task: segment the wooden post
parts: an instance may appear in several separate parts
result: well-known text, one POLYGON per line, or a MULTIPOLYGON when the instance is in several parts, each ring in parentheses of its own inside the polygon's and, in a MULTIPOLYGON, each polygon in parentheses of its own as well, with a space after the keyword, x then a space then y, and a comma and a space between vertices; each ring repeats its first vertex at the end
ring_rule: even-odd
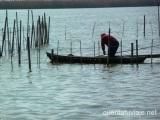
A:
POLYGON ((57 48, 57 61, 58 63, 58 59, 59 49, 59 41, 58 39, 57 48))
POLYGON ((146 19, 144 14, 144 38, 145 36, 145 32, 146 26, 145 28, 146 23, 146 19))
POLYGON ((122 50, 122 39, 120 43, 120 48, 121 60, 121 65, 123 63, 122 59, 123 61, 122 50))
POLYGON ((66 31, 67 29, 65 24, 65 26, 65 42, 66 40, 66 31))
POLYGON ((34 28, 34 22, 33 15, 33 11, 31 9, 32 22, 31 37, 31 49, 33 46, 33 40, 34 28))
POLYGON ((159 0, 157 0, 158 10, 158 28, 159 38, 160 40, 160 22, 159 9, 159 0))
POLYGON ((138 65, 138 40, 136 40, 136 62, 138 65))
POLYGON ((94 58, 95 56, 95 41, 94 43, 94 58))
POLYGON ((54 51, 55 50, 51 49, 51 61, 53 65, 53 59, 54 51))
MULTIPOLYGON (((2 46, 0 46, 1 51, 0 49, 1 57, 3 55, 2 50, 2 46)), ((3 27, 1 30, 2 38, 3 41, 3 27)), ((2 40, 2 44, 3 46, 3 42, 2 40)))
POLYGON ((82 62, 82 52, 81 47, 82 49, 81 44, 81 39, 80 42, 80 52, 81 64, 82 62))
POLYGON ((38 25, 37 23, 37 28, 36 41, 35 47, 37 50, 37 67, 39 64, 39 43, 38 38, 39 40, 38 31, 38 25))
POLYGON ((70 53, 72 56, 72 42, 71 40, 70 47, 70 53))
POLYGON ((21 38, 22 34, 21 36, 22 32, 22 21, 20 19, 20 30, 19 43, 19 66, 21 63, 21 47, 22 49, 21 44, 21 38))
POLYGON ((123 21, 123 25, 122 34, 122 39, 124 37, 125 25, 125 21, 123 21))
MULTIPOLYGON (((110 55, 110 49, 108 49, 108 54, 109 52, 107 59, 107 65, 109 65, 110 57, 109 53, 110 55)), ((111 32, 110 25, 110 21, 109 24, 109 41, 110 41, 110 36, 111 32)), ((110 42, 109 42, 108 43, 108 48, 110 46, 110 42)))
POLYGON ((10 36, 10 31, 8 25, 7 23, 7 29, 8 41, 8 57, 11 51, 10 36))
POLYGON ((123 41, 124 35, 125 25, 125 21, 123 20, 122 32, 122 36, 120 44, 120 47, 121 51, 120 49, 121 55, 121 66, 123 62, 123 55, 122 54, 123 50, 122 52, 123 48, 123 41))
POLYGON ((22 37, 22 43, 23 41, 22 45, 24 46, 22 46, 24 51, 25 49, 25 43, 24 42, 25 38, 24 31, 24 27, 23 25, 22 32, 23 36, 22 37))
POLYGON ((152 36, 151 47, 151 66, 153 61, 152 60, 153 47, 153 28, 152 23, 150 23, 152 36))
POLYGON ((46 18, 46 14, 44 12, 44 37, 45 43, 43 44, 47 45, 48 44, 47 41, 47 25, 46 18))
MULTIPOLYGON (((6 24, 6 29, 5 34, 8 34, 8 29, 7 31, 8 27, 8 11, 6 9, 6 19, 7 17, 6 24)), ((5 38, 5 56, 7 53, 7 42, 5 38)))
POLYGON ((12 60, 14 48, 14 39, 15 27, 15 19, 14 21, 13 30, 12 40, 12 44, 11 48, 12 46, 11 53, 11 66, 13 72, 13 60, 12 60))
POLYGON ((153 47, 153 40, 152 38, 151 47, 151 65, 153 63, 152 60, 153 47))
MULTIPOLYGON (((6 40, 5 38, 4 45, 4 49, 5 55, 6 57, 6 47, 7 45, 6 40)), ((6 34, 6 33, 5 32, 5 34, 6 34)))
POLYGON ((19 32, 18 19, 18 15, 16 11, 16 20, 17 34, 17 41, 18 55, 18 63, 20 67, 21 62, 21 58, 20 47, 20 43, 19 36, 19 32))
POLYGON ((42 17, 42 21, 40 25, 41 31, 41 35, 40 33, 41 39, 41 45, 43 45, 43 34, 44 36, 43 31, 43 15, 42 17))
POLYGON ((12 57, 13 59, 13 54, 11 52, 11 67, 13 72, 13 60, 12 57))
POLYGON ((134 49, 134 43, 131 43, 131 64, 133 61, 134 49))
POLYGON ((49 41, 50 29, 50 15, 49 17, 48 25, 48 29, 47 32, 48 30, 47 38, 48 38, 47 42, 49 45, 49 41))
POLYGON ((11 50, 10 35, 10 32, 8 24, 8 11, 6 11, 7 21, 7 28, 8 40, 8 56, 10 54, 11 50))
MULTIPOLYGON (((3 29, 3 34, 2 47, 2 53, 3 55, 4 44, 5 46, 6 35, 6 31, 7 23, 7 19, 8 19, 6 15, 5 21, 4 30, 3 29)), ((6 12, 6 14, 7 14, 7 13, 6 12)))
POLYGON ((33 32, 33 41, 34 39, 32 47, 33 46, 35 49, 35 40, 36 42, 35 37, 35 27, 34 25, 33 32))
POLYGON ((28 36, 27 38, 27 44, 28 56, 28 60, 29 68, 29 72, 33 72, 31 70, 31 63, 30 50, 30 41, 28 36))
POLYGON ((13 30, 12 41, 12 48, 11 53, 13 57, 14 47, 14 40, 15 28, 15 22, 17 21, 14 20, 13 30))
POLYGON ((137 27, 136 32, 137 36, 136 34, 137 38, 138 40, 139 33, 138 35, 139 30, 138 21, 137 19, 137 27))
POLYGON ((93 37, 94 39, 94 34, 96 23, 96 21, 93 26, 92 33, 92 41, 94 40, 93 37))
POLYGON ((38 43, 40 38, 39 37, 39 33, 40 29, 39 28, 40 20, 40 16, 39 16, 37 21, 36 34, 35 47, 36 49, 37 47, 37 55, 38 53, 38 47, 39 43, 38 43))
POLYGON ((40 69, 40 64, 41 60, 40 62, 41 53, 40 55, 41 51, 41 46, 40 48, 41 44, 40 46, 40 41, 38 41, 38 51, 39 59, 38 57, 39 62, 38 60, 39 65, 38 63, 40 69))
POLYGON ((27 40, 29 36, 29 11, 28 9, 28 13, 27 24, 27 40))
POLYGON ((34 23, 32 23, 32 27, 31 34, 31 49, 33 47, 33 43, 34 31, 34 23))
POLYGON ((98 40, 98 54, 100 57, 100 42, 98 40))

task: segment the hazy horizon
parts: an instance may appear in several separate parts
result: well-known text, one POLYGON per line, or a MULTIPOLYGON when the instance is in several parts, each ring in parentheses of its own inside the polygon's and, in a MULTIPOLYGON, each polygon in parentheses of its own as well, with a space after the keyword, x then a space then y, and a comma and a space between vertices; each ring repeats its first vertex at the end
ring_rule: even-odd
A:
POLYGON ((157 0, 124 0, 0 0, 0 9, 7 9, 5 8, 12 9, 17 8, 21 9, 32 8, 65 8, 79 8, 102 7, 124 7, 141 6, 153 6, 157 5, 157 0))

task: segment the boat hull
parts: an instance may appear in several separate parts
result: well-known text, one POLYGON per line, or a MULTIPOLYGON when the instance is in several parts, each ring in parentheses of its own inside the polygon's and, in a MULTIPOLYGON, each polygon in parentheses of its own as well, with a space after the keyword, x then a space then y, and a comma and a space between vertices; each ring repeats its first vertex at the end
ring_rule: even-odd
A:
POLYGON ((128 56, 124 56, 120 57, 122 56, 109 57, 109 59, 107 56, 103 56, 87 57, 76 56, 70 55, 66 56, 62 55, 57 55, 53 54, 52 56, 52 54, 47 52, 47 55, 51 61, 51 62, 58 63, 77 63, 92 64, 109 64, 107 63, 112 64, 128 64, 139 63, 143 63, 146 58, 145 56, 138 56, 140 57, 132 56, 134 57, 128 56))

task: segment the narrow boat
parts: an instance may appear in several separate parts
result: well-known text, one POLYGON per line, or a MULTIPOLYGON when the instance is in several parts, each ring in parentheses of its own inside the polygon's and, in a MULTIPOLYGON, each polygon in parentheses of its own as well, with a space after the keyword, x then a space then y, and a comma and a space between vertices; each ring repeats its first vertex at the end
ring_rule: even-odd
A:
POLYGON ((105 56, 101 56, 89 57, 81 56, 65 55, 59 55, 53 54, 46 52, 48 53, 46 53, 48 57, 51 61, 51 62, 58 63, 77 63, 92 64, 108 64, 106 63, 113 64, 130 64, 139 63, 143 63, 146 58, 147 57, 143 55, 136 57, 138 56, 128 56, 130 55, 122 56, 123 57, 119 56, 109 57, 105 56))

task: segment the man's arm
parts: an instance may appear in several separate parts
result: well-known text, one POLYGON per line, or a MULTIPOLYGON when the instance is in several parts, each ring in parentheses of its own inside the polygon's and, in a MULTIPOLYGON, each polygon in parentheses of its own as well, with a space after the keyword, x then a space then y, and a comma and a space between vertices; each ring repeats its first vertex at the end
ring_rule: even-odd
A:
POLYGON ((103 53, 103 55, 106 55, 105 46, 105 45, 101 40, 101 46, 103 53))

